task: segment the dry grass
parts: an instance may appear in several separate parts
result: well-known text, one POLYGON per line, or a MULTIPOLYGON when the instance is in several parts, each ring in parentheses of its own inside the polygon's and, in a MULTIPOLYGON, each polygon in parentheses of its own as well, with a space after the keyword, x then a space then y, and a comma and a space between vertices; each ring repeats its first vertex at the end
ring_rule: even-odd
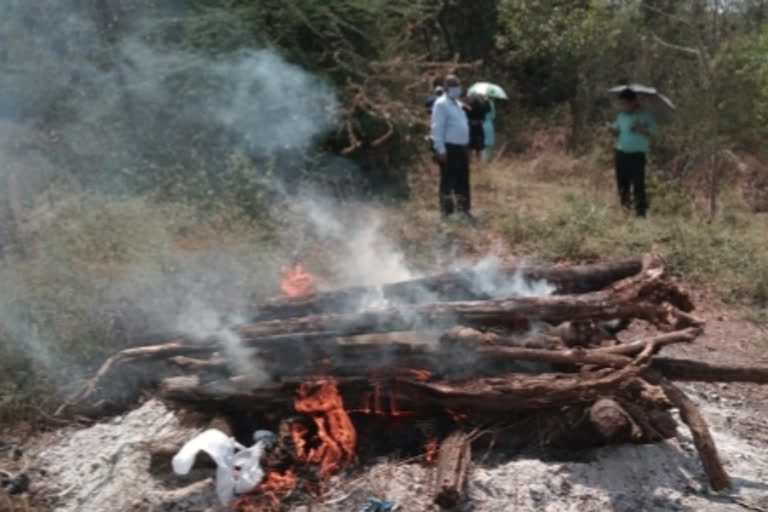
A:
POLYGON ((449 251, 444 260, 458 257, 474 258, 494 250, 504 255, 535 257, 548 260, 582 261, 614 258, 638 254, 656 246, 667 256, 673 268, 694 283, 714 289, 727 301, 752 308, 751 318, 762 318, 768 303, 768 215, 751 213, 735 186, 721 193, 722 213, 712 222, 708 222, 704 203, 699 194, 687 193, 674 183, 662 181, 652 167, 649 176, 651 210, 647 219, 637 219, 618 207, 611 163, 602 151, 576 158, 561 151, 499 159, 486 165, 477 165, 473 171, 473 209, 480 221, 477 229, 461 221, 443 222, 438 218, 435 205, 436 175, 429 162, 424 162, 413 185, 415 197, 398 212, 385 212, 409 256, 439 264, 441 251, 449 251))

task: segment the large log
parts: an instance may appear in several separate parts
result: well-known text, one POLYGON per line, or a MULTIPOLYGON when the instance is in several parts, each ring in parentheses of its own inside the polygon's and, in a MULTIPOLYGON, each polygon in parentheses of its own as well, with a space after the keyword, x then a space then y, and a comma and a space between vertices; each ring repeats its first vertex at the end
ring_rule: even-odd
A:
POLYGON ((260 322, 236 326, 232 329, 249 344, 289 338, 315 339, 319 337, 348 336, 370 333, 421 330, 431 328, 444 328, 458 323, 470 326, 501 326, 516 329, 527 329, 533 321, 557 324, 567 321, 588 320, 641 319, 667 329, 686 327, 702 323, 674 307, 648 302, 638 298, 657 285, 664 286, 651 276, 647 282, 639 280, 632 286, 573 296, 523 297, 495 300, 420 304, 406 309, 393 307, 356 313, 334 313, 260 322))
POLYGON ((445 509, 454 509, 461 503, 464 495, 471 459, 471 439, 469 434, 460 431, 456 431, 450 435, 441 443, 438 454, 436 473, 436 485, 434 502, 445 509))
MULTIPOLYGON (((675 343, 687 343, 693 341, 701 331, 697 327, 664 334, 612 347, 589 349, 578 348, 557 350, 535 349, 519 347, 488 345, 443 344, 437 347, 430 344, 386 343, 349 343, 330 340, 326 343, 308 348, 290 340, 279 343, 271 343, 257 354, 268 373, 275 378, 287 375, 300 376, 332 375, 340 377, 365 377, 425 375, 424 380, 430 378, 480 377, 517 373, 543 372, 552 371, 552 365, 588 366, 621 368, 628 365, 649 344, 659 348, 675 343), (297 362, 296 353, 302 353, 301 360, 297 362)), ((694 361, 654 357, 650 365, 672 380, 706 380, 741 381, 759 382, 768 375, 768 369, 715 367, 694 361)), ((192 369, 226 369, 225 361, 218 357, 211 360, 200 360, 174 356, 170 361, 192 369)))
MULTIPOLYGON (((701 332, 696 327, 613 347, 593 349, 580 348, 559 350, 534 349, 482 344, 476 347, 473 343, 443 343, 437 346, 427 341, 421 344, 396 343, 352 343, 329 340, 322 344, 306 345, 295 339, 281 340, 260 340, 258 352, 252 355, 254 366, 261 365, 268 377, 331 375, 342 377, 398 377, 418 376, 440 378, 480 377, 523 372, 527 373, 552 371, 552 364, 581 365, 621 368, 630 363, 635 356, 650 344, 660 347, 673 343, 692 341, 701 332), (302 355, 297 363, 297 353, 302 355)), ((119 363, 133 360, 162 359, 175 366, 194 371, 204 371, 225 376, 230 365, 220 355, 209 359, 192 358, 181 354, 198 354, 213 353, 216 345, 192 345, 174 342, 162 345, 130 348, 110 358, 77 396, 69 404, 85 398, 100 387, 100 383, 119 363)), ((751 379, 756 381, 768 371, 754 368, 716 368, 685 360, 671 360, 654 358, 651 365, 673 380, 716 380, 719 374, 725 380, 751 379)), ((530 344, 538 336, 525 336, 518 339, 505 338, 506 343, 530 344)))
MULTIPOLYGON (((422 408, 441 410, 462 410, 501 413, 529 409, 540 409, 584 403, 591 403, 602 397, 616 394, 641 371, 640 367, 628 366, 619 370, 603 370, 587 374, 561 373, 529 374, 512 374, 499 377, 470 379, 458 381, 443 381, 427 382, 401 374, 339 378, 339 388, 347 404, 362 403, 366 395, 373 391, 382 396, 390 396, 399 402, 422 408)), ((303 383, 311 379, 296 377, 287 378, 277 382, 267 382, 247 376, 241 376, 204 383, 197 377, 181 377, 166 379, 160 389, 161 396, 173 401, 204 404, 235 403, 244 409, 255 408, 261 410, 281 404, 291 406, 295 390, 303 383)))
MULTIPOLYGON (((412 304, 435 301, 483 300, 493 298, 477 284, 487 279, 485 275, 481 280, 481 271, 476 269, 464 269, 419 279, 376 286, 359 286, 319 293, 301 297, 278 297, 256 306, 252 320, 260 321, 327 313, 335 313, 357 311, 369 303, 384 300, 402 304, 412 304)), ((642 269, 642 257, 615 262, 589 265, 567 266, 539 266, 507 265, 500 268, 494 277, 500 281, 518 276, 525 281, 546 281, 555 286, 557 294, 575 294, 597 291, 615 282, 639 273, 642 269)))
POLYGON ((610 396, 616 393, 624 382, 638 373, 638 369, 632 365, 620 370, 605 370, 587 374, 569 374, 557 373, 535 374, 517 374, 488 378, 480 378, 456 382, 421 382, 409 380, 397 380, 395 384, 399 393, 419 402, 436 405, 446 409, 493 412, 507 412, 528 409, 542 409, 584 403, 591 403, 604 396, 610 396))
POLYGON ((660 357, 655 357, 652 361, 652 368, 660 372, 668 379, 676 381, 721 382, 739 382, 763 384, 768 384, 768 368, 737 366, 714 365, 702 362, 690 360, 660 357))

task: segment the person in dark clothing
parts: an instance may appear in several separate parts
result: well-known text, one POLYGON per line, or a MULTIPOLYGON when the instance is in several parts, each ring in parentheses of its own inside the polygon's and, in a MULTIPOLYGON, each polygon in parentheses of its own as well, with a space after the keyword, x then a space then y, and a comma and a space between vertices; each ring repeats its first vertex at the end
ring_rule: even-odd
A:
POLYGON ((431 114, 433 105, 438 98, 444 94, 444 90, 442 86, 439 85, 434 88, 433 92, 425 101, 425 106, 429 114, 431 114))
POLYGON ((469 140, 469 126, 466 114, 458 100, 462 93, 461 81, 454 75, 448 75, 445 81, 445 93, 435 103, 432 110, 431 137, 436 159, 440 168, 440 177, 439 196, 441 213, 445 216, 453 214, 456 210, 471 219, 470 210, 470 176, 468 146, 469 140))
POLYGON ((469 145, 469 149, 479 158, 482 154, 485 148, 485 135, 484 124, 486 117, 490 111, 490 106, 486 98, 480 95, 474 95, 469 98, 469 102, 466 109, 469 123, 469 130, 470 136, 469 145))
POLYGON ((639 103, 636 93, 629 89, 620 92, 619 99, 622 106, 622 111, 618 116, 612 127, 616 139, 615 167, 617 187, 622 206, 628 209, 634 204, 636 214, 640 217, 645 217, 648 205, 646 194, 645 179, 646 156, 650 146, 650 138, 656 135, 658 129, 656 121, 651 112, 642 107, 639 103))

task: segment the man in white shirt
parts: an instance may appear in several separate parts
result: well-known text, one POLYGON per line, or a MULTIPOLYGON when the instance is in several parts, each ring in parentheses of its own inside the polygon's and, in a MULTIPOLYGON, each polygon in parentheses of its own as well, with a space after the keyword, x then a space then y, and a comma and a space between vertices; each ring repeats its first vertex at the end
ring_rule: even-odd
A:
POLYGON ((447 75, 444 84, 444 94, 437 99, 432 107, 431 136, 437 161, 440 167, 440 184, 439 195, 441 212, 445 217, 457 211, 469 215, 471 205, 470 198, 469 159, 468 147, 469 139, 469 123, 465 112, 458 100, 462 92, 461 82, 456 75, 447 75))

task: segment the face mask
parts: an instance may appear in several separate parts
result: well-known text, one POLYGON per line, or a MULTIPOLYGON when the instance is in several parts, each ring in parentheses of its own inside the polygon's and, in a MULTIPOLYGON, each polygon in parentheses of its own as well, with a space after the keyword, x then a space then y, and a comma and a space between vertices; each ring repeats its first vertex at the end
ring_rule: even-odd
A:
POLYGON ((450 98, 455 99, 459 98, 462 92, 462 90, 461 86, 452 86, 454 87, 449 87, 447 91, 450 98))

